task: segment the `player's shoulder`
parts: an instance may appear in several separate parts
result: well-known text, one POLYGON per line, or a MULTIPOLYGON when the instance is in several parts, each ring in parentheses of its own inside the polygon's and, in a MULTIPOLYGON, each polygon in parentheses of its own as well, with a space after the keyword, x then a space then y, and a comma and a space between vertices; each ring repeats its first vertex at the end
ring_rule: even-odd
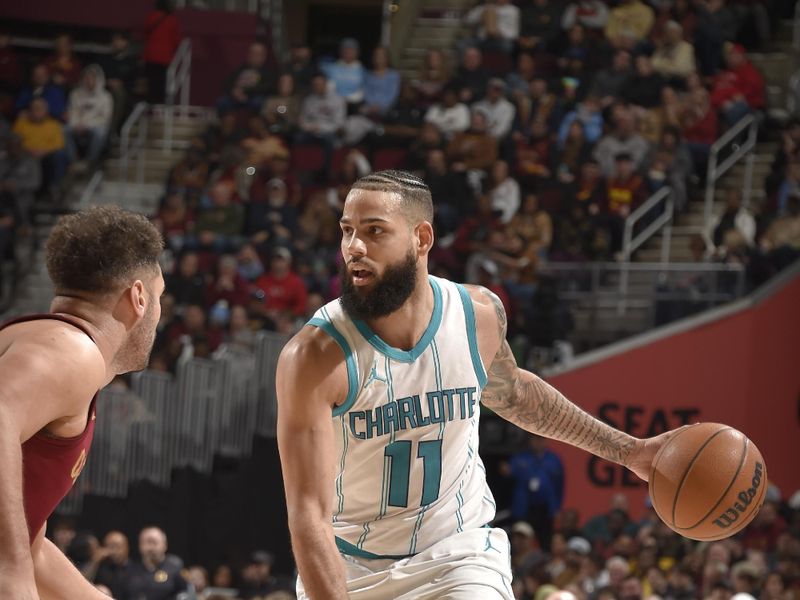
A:
POLYGON ((52 368, 64 368, 75 367, 83 370, 83 374, 105 371, 105 359, 93 339, 77 326, 63 321, 52 319, 36 319, 15 324, 2 331, 6 349, 3 356, 13 357, 20 355, 48 364, 52 368))
POLYGON ((349 381, 345 354, 341 347, 333 337, 321 327, 306 325, 286 343, 280 354, 277 367, 277 389, 279 403, 295 405, 297 398, 304 398, 303 404, 310 407, 320 405, 334 406, 344 400, 348 390, 349 381))
POLYGON ((462 284, 472 301, 478 323, 484 320, 495 324, 501 315, 505 319, 505 311, 502 302, 498 296, 489 289, 483 286, 471 284, 462 284))

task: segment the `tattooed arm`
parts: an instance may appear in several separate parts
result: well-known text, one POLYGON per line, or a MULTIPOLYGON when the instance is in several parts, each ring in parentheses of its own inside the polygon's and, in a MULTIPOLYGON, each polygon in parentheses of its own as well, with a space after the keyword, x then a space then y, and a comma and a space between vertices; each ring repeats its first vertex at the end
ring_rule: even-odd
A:
POLYGON ((564 442, 630 468, 643 479, 647 479, 652 458, 666 437, 641 440, 618 430, 595 418, 574 404, 553 387, 534 374, 518 367, 506 337, 507 324, 505 311, 501 302, 495 294, 484 288, 470 286, 470 292, 477 309, 483 314, 478 326, 494 324, 495 334, 493 347, 500 346, 489 363, 484 355, 484 364, 490 364, 488 371, 488 382, 481 396, 482 403, 507 420, 532 433, 564 442))

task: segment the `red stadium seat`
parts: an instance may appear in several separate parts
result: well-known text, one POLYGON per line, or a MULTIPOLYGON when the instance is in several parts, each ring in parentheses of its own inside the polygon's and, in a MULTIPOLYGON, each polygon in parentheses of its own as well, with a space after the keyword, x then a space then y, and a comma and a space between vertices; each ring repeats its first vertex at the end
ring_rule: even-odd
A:
POLYGON ((402 148, 385 148, 376 151, 373 158, 373 170, 378 171, 388 169, 396 169, 400 168, 404 165, 407 155, 406 149, 402 148))
POLYGON ((298 172, 315 172, 321 170, 324 166, 324 154, 322 149, 319 145, 313 144, 302 144, 291 147, 290 170, 298 172))

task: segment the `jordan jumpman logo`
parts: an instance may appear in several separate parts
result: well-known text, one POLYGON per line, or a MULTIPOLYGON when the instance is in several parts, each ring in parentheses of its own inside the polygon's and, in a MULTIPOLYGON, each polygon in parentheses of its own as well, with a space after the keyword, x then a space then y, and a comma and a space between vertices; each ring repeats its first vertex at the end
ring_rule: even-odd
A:
POLYGON ((384 383, 384 384, 388 383, 387 379, 379 375, 377 371, 377 360, 375 360, 373 364, 372 368, 367 380, 364 385, 364 390, 374 381, 379 381, 384 383))

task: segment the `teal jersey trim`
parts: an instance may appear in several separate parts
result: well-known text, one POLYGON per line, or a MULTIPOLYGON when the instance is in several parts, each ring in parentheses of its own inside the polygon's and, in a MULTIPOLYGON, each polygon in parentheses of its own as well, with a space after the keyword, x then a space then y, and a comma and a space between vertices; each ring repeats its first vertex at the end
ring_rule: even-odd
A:
POLYGON ((485 387, 488 380, 480 354, 478 349, 476 324, 473 304, 465 287, 460 284, 456 284, 462 303, 465 315, 467 332, 470 352, 474 369, 481 389, 485 387))
POLYGON ((361 549, 335 535, 335 543, 340 553, 359 558, 368 559, 384 559, 399 560, 407 558, 414 555, 380 555, 361 549))
POLYGON ((335 327, 330 321, 315 317, 306 324, 318 327, 327 333, 341 348, 345 356, 348 379, 348 393, 344 403, 336 407, 334 407, 332 413, 335 418, 347 412, 355 401, 359 387, 356 363, 350 346, 345 338, 335 327))
POLYGON ((363 337, 378 351, 396 361, 409 363, 417 359, 425 350, 433 339, 439 328, 442 317, 442 293, 438 283, 430 276, 429 280, 434 296, 434 306, 432 316, 426 329, 419 341, 411 350, 400 350, 389 345, 374 332, 370 328, 364 321, 353 318, 353 322, 363 337))

